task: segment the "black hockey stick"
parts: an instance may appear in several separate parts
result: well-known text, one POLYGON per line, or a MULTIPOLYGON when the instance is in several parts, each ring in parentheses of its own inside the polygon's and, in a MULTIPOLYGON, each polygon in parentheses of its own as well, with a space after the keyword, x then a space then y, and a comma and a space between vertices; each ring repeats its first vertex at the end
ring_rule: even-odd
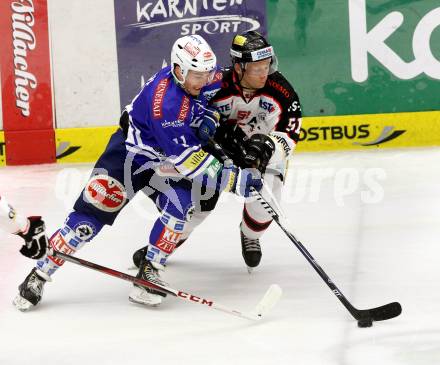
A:
POLYGON ((296 239, 294 235, 285 228, 280 219, 280 216, 262 196, 261 194, 255 191, 257 199, 263 206, 282 230, 300 251, 307 260, 336 296, 347 309, 353 317, 357 320, 360 327, 368 327, 372 325, 372 321, 378 321, 387 320, 396 317, 401 314, 402 310, 401 305, 397 302, 393 302, 376 308, 361 310, 355 308, 342 293, 300 241, 296 239))
POLYGON ((281 296, 282 290, 278 285, 274 284, 269 287, 264 296, 253 310, 249 312, 243 312, 230 308, 218 303, 213 300, 205 299, 196 295, 179 290, 163 285, 159 285, 103 266, 54 250, 50 250, 50 255, 87 268, 134 283, 141 286, 154 289, 163 293, 171 295, 179 299, 192 303, 197 303, 209 308, 224 312, 242 318, 253 320, 259 320, 277 303, 281 296))
MULTIPOLYGON (((393 302, 376 308, 360 310, 355 308, 342 293, 300 241, 296 239, 294 235, 282 224, 280 214, 276 212, 273 208, 264 198, 260 192, 257 192, 254 188, 254 193, 256 198, 291 241, 299 250, 319 275, 335 295, 350 313, 358 322, 358 327, 369 327, 372 325, 372 321, 378 321, 387 320, 399 316, 402 311, 401 305, 397 302, 393 302)), ((225 153, 220 145, 211 139, 210 141, 216 150, 221 154, 222 158, 225 163, 232 163, 228 156, 225 153)), ((277 204, 281 214, 282 212, 281 207, 277 204)), ((263 187, 270 193, 266 185, 263 187)), ((276 203, 276 200, 272 196, 272 200, 276 203)), ((287 221, 287 219, 283 213, 284 220, 287 221)))

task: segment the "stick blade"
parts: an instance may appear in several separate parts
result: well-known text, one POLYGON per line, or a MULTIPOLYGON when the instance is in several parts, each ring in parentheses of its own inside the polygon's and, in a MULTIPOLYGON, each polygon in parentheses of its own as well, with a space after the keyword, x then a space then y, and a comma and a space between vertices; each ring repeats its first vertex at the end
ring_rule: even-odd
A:
POLYGON ((260 319, 276 305, 280 299, 282 295, 282 291, 281 287, 276 284, 272 284, 267 291, 261 300, 253 310, 252 315, 260 319))
POLYGON ((375 321, 381 321, 386 320, 397 317, 398 316, 402 313, 402 308, 399 302, 393 302, 382 306, 368 310, 369 313, 371 318, 375 321))

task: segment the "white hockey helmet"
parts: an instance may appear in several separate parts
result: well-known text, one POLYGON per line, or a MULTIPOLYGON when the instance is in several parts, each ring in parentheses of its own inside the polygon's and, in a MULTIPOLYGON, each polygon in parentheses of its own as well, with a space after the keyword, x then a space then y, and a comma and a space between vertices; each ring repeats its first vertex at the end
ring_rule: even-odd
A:
POLYGON ((199 35, 189 35, 177 39, 174 44, 171 51, 171 71, 176 81, 181 84, 184 83, 189 70, 201 72, 211 72, 210 82, 214 75, 216 67, 216 57, 206 40, 199 35), (183 76, 183 80, 179 80, 174 73, 174 68, 176 64, 179 65, 183 76))

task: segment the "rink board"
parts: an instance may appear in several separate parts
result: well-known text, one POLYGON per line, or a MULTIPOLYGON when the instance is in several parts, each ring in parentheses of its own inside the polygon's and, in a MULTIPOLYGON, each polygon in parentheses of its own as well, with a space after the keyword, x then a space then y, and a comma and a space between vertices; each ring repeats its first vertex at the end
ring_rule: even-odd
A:
MULTIPOLYGON (((440 112, 419 112, 415 113, 379 114, 348 116, 320 117, 308 117, 304 118, 297 151, 302 152, 334 151, 341 150, 361 150, 390 148, 440 146, 440 112)), ((116 126, 106 127, 61 129, 56 130, 57 153, 57 161, 61 163, 82 162, 94 162, 104 150, 111 134, 116 130, 116 126)))
POLYGON ((394 113, 386 114, 373 114, 342 116, 316 117, 304 118, 297 150, 307 152, 345 150, 362 150, 376 148, 390 148, 440 146, 440 112, 433 112, 394 113))
POLYGON ((55 130, 56 140, 56 150, 57 162, 61 163, 84 162, 95 162, 104 150, 111 135, 116 131, 117 127, 115 126, 111 126, 109 127, 77 128, 59 129, 55 130))

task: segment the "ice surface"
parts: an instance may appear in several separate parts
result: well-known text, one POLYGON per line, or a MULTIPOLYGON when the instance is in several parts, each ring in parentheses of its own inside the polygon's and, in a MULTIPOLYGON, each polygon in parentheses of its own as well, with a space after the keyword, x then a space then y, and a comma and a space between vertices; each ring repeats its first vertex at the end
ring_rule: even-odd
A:
MULTIPOLYGON (((260 266, 249 275, 242 259, 238 228, 242 208, 240 200, 226 195, 210 217, 170 259, 164 277, 174 288, 212 299, 238 310, 251 310, 272 282, 283 288, 283 297, 263 321, 255 323, 169 297, 160 308, 149 309, 128 302, 129 283, 68 263, 54 275, 53 282, 47 284, 43 300, 33 312, 19 313, 11 304, 18 285, 34 265, 18 253, 19 238, 0 233, 0 365, 27 364, 231 364, 366 365, 377 364, 422 365, 440 364, 440 150, 435 148, 385 151, 297 154, 291 167, 282 204, 293 225, 292 230, 354 306, 361 310, 399 300, 404 310, 400 317, 387 321, 374 323, 372 328, 361 329, 297 250, 276 226, 272 225, 262 240, 263 258, 260 266)), ((89 172, 92 165, 42 165, 0 168, 0 191, 23 214, 41 214, 46 218, 49 234, 61 225, 89 172)), ((126 272, 134 250, 145 244, 156 210, 147 199, 139 195, 119 216, 113 227, 106 227, 97 238, 78 253, 79 257, 126 272)))

